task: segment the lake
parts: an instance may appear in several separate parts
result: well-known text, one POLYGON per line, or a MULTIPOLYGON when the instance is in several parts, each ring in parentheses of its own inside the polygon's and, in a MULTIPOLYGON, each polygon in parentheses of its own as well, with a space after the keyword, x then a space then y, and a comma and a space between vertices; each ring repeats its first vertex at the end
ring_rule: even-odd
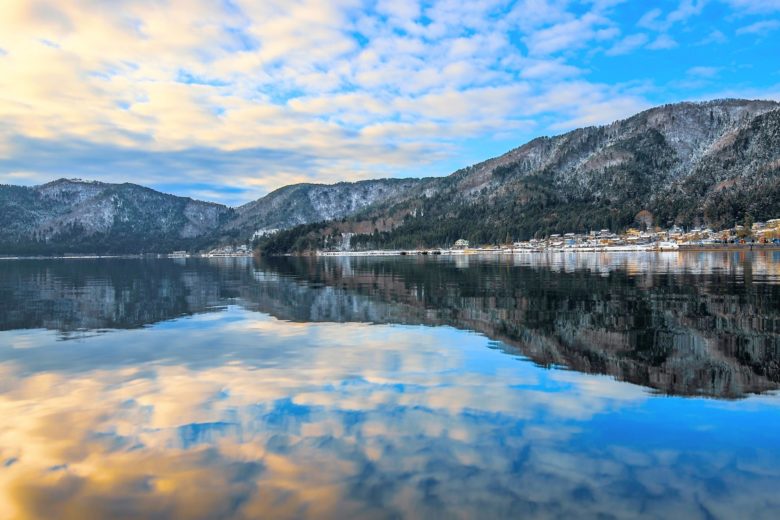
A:
POLYGON ((776 518, 780 500, 780 394, 780 251, 720 253, 542 254, 449 257, 23 260, 0 262, 0 518, 524 518, 776 518))

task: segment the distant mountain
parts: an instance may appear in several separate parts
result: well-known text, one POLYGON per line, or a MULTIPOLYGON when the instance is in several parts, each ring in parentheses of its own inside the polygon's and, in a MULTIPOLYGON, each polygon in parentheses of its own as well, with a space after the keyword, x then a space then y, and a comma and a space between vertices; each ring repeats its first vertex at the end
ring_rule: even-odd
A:
POLYGON ((34 187, 0 186, 0 254, 40 254, 74 252, 81 253, 134 253, 148 251, 168 251, 191 247, 208 241, 215 230, 235 216, 235 211, 225 206, 166 194, 133 184, 115 184, 61 179, 50 183, 34 187))
POLYGON ((559 136, 538 138, 501 156, 458 171, 446 177, 419 179, 383 179, 330 185, 300 184, 284 187, 246 205, 235 208, 164 194, 137 185, 61 180, 35 187, 0 186, 0 254, 76 252, 119 253, 202 249, 218 243, 245 243, 255 235, 280 230, 261 239, 258 246, 269 254, 339 246, 348 233, 352 248, 442 246, 464 237, 474 243, 496 243, 559 232, 608 228, 615 230, 634 225, 640 211, 655 224, 729 226, 749 215, 758 220, 780 216, 780 104, 770 101, 718 100, 709 102, 666 105, 605 126, 582 128, 559 136))
POLYGON ((352 215, 375 203, 390 200, 403 200, 405 196, 424 181, 420 179, 381 179, 355 182, 342 182, 332 185, 310 184, 296 184, 281 188, 257 200, 236 208, 236 217, 222 228, 226 232, 243 236, 250 236, 256 231, 287 229, 298 225, 340 219, 352 215))
POLYGON ((610 125, 580 129, 555 137, 540 137, 499 157, 460 170, 447 177, 424 180, 400 199, 389 198, 375 203, 346 221, 304 226, 281 233, 260 244, 268 254, 334 245, 344 233, 354 233, 351 239, 352 248, 436 246, 451 244, 460 237, 476 243, 497 243, 553 233, 608 228, 615 230, 633 225, 639 212, 646 210, 655 225, 668 226, 674 224, 728 226, 750 214, 755 220, 780 216, 780 104, 770 101, 720 100, 701 103, 681 103, 654 108, 610 125))
POLYGON ((227 242, 247 243, 257 231, 285 229, 301 224, 339 219, 352 215, 372 204, 389 199, 399 200, 424 180, 418 179, 382 179, 330 185, 300 184, 283 187, 255 201, 236 208, 166 194, 133 184, 113 184, 73 179, 62 179, 43 185, 31 187, 0 185, 0 254, 113 253, 168 252, 178 249, 195 250, 227 242))

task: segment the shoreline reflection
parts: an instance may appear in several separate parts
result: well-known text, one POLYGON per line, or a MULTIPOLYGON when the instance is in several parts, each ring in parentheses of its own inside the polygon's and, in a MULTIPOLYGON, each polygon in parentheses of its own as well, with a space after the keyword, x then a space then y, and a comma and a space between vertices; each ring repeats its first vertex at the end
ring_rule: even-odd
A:
POLYGON ((448 326, 479 332, 542 366, 559 366, 586 373, 606 374, 671 395, 701 395, 719 398, 738 398, 780 388, 780 255, 764 251, 752 253, 591 254, 517 255, 513 257, 465 257, 429 259, 363 258, 300 258, 201 260, 133 260, 18 262, 0 274, 0 330, 55 329, 62 339, 76 339, 111 330, 133 329, 196 314, 217 312, 232 304, 294 322, 330 322, 448 326))
POLYGON ((771 256, 710 256, 700 259, 659 254, 653 257, 527 257, 447 259, 280 259, 209 261, 51 261, 10 263, 0 274, 0 515, 4 518, 344 518, 631 518, 770 518, 780 504, 775 485, 780 476, 778 368, 779 260, 771 256))

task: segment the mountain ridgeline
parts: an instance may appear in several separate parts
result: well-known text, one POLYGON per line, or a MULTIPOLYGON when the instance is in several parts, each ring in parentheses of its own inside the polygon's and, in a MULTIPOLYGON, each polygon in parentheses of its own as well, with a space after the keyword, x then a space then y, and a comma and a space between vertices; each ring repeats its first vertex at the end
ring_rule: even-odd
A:
POLYGON ((770 101, 723 100, 700 103, 683 103, 658 107, 609 125, 579 129, 559 136, 538 138, 499 157, 462 169, 447 177, 424 179, 402 196, 374 204, 343 221, 304 225, 275 235, 261 242, 258 247, 270 254, 292 251, 303 251, 338 245, 344 233, 351 233, 350 248, 402 248, 448 246, 462 237, 476 244, 494 244, 564 232, 584 232, 606 228, 616 231, 634 225, 640 212, 658 226, 685 225, 731 226, 749 215, 756 220, 780 216, 780 104, 770 101))
POLYGON ((63 179, 35 187, 0 186, 0 254, 121 253, 133 253, 167 251, 201 246, 209 242, 214 231, 232 217, 234 210, 225 206, 164 194, 135 184, 114 184, 63 179))
POLYGON ((74 253, 126 254, 145 253, 165 253, 176 250, 201 250, 220 244, 246 244, 257 231, 288 229, 299 224, 344 218, 377 201, 398 196, 420 180, 387 179, 328 185, 301 184, 284 187, 258 200, 236 208, 162 193, 134 184, 113 184, 72 179, 62 179, 38 186, 30 187, 0 185, 0 254, 40 255, 74 253))
POLYGON ((283 187, 255 201, 236 208, 169 195, 132 184, 112 184, 63 179, 36 187, 0 186, 0 254, 115 253, 168 252, 175 249, 200 250, 219 244, 244 243, 257 236, 256 246, 266 254, 309 251, 320 248, 343 247, 343 236, 349 234, 352 249, 448 246, 461 237, 477 244, 500 243, 565 231, 580 232, 605 228, 615 231, 634 225, 639 211, 657 226, 688 225, 730 226, 749 215, 756 220, 780 216, 780 104, 772 101, 719 100, 710 102, 664 105, 605 126, 578 129, 559 136, 538 138, 499 157, 463 169, 445 177, 418 179, 382 179, 330 185, 300 184, 283 187))

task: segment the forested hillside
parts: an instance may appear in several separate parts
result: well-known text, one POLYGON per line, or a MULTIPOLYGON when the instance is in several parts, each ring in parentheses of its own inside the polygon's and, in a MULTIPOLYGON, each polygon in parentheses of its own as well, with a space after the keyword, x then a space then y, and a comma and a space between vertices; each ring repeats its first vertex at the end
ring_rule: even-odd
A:
POLYGON ((0 186, 0 254, 125 253, 162 252, 196 247, 210 243, 213 232, 233 216, 234 210, 222 205, 165 194, 134 184, 113 184, 63 179, 35 187, 0 186))
POLYGON ((780 104, 768 101, 720 100, 702 103, 683 103, 655 108, 606 126, 580 129, 553 138, 541 137, 494 159, 458 171, 449 176, 422 183, 402 200, 389 199, 375 204, 345 220, 296 227, 261 241, 257 247, 269 254, 339 246, 345 233, 349 233, 351 248, 437 247, 450 245, 460 237, 477 244, 500 243, 557 233, 586 231, 605 228, 615 231, 634 225, 640 211, 657 226, 686 225, 729 226, 749 215, 758 220, 780 216, 780 104))

